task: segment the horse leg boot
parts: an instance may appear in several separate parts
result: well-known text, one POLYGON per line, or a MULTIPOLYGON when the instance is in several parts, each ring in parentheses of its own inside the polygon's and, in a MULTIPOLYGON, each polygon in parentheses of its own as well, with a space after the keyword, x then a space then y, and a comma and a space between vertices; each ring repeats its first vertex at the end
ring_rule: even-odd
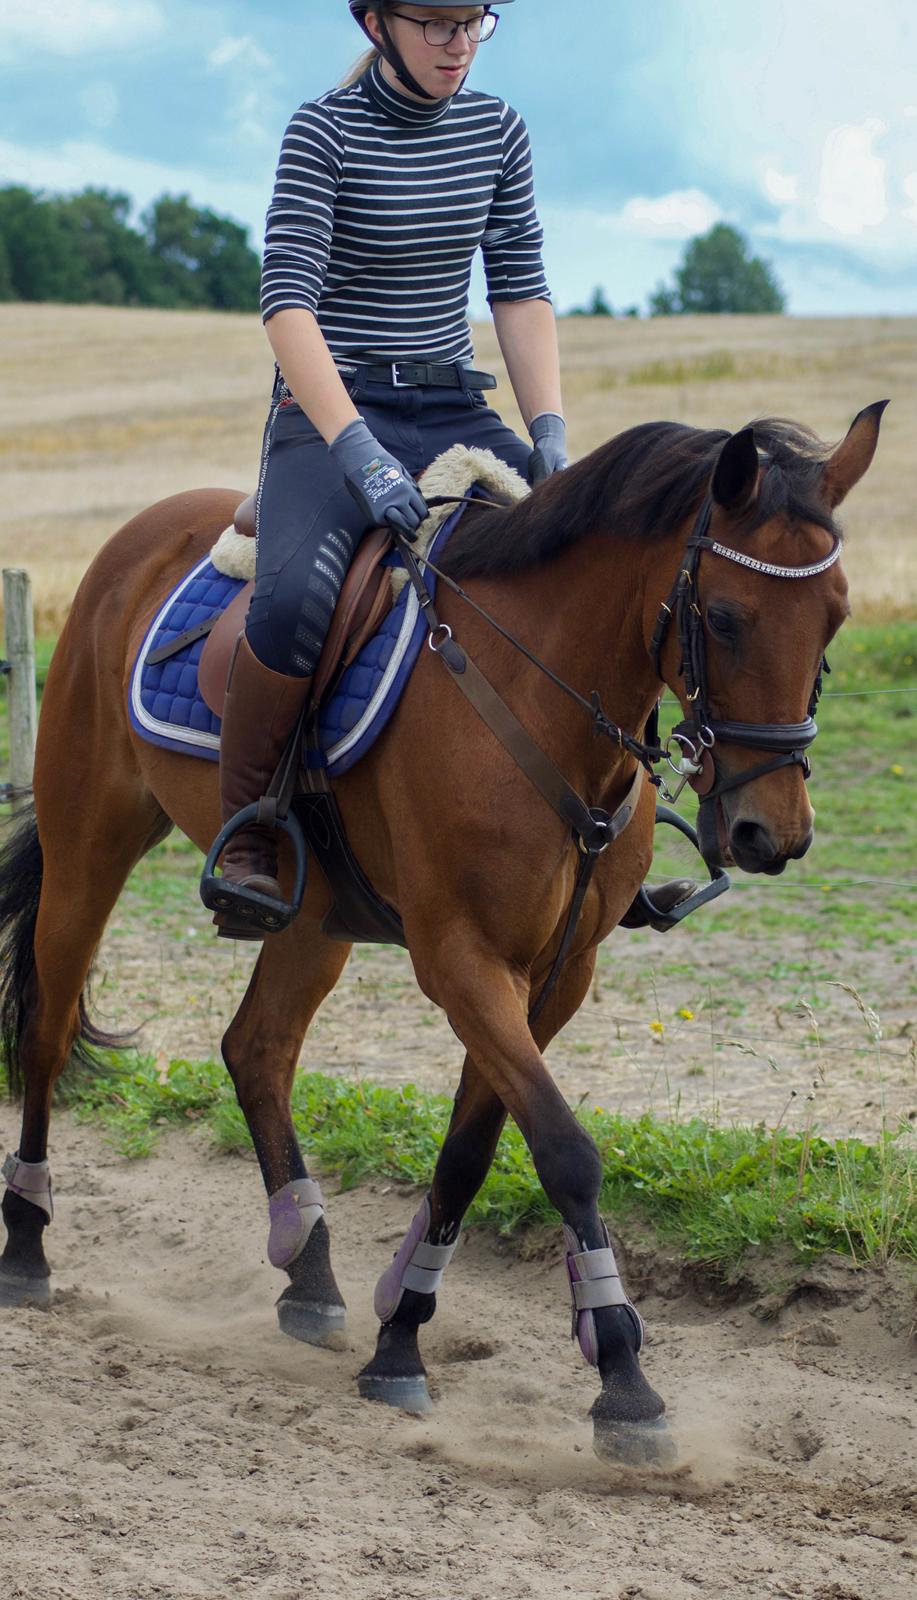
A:
POLYGON ((374 1306, 381 1324, 374 1356, 357 1378, 361 1396, 420 1414, 431 1409, 424 1365, 418 1347, 418 1329, 431 1319, 436 1309, 436 1291, 457 1245, 462 1218, 489 1170, 506 1115, 503 1104, 487 1085, 470 1059, 466 1059, 449 1126, 436 1166, 430 1195, 424 1198, 397 1253, 375 1287, 374 1306))
MULTIPOLYGON (((229 671, 220 742, 220 785, 222 820, 225 825, 245 807, 263 799, 288 740, 310 695, 312 677, 287 677, 263 665, 252 650, 243 631, 237 641, 229 671)), ((221 893, 228 896, 231 904, 213 918, 223 937, 261 939, 267 929, 254 925, 250 912, 246 915, 247 893, 283 902, 283 892, 278 877, 278 845, 276 829, 268 823, 256 821, 232 834, 223 851, 221 893), (238 906, 233 905, 234 890, 238 906)))

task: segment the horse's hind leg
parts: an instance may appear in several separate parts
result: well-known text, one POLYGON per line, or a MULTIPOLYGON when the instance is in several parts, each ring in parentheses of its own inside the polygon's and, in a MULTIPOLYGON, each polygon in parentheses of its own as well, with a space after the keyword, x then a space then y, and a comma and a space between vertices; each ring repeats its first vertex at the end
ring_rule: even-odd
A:
POLYGON ((5 991, 4 1018, 15 1058, 9 1063, 13 1085, 24 1089, 19 1155, 6 1163, 7 1186, 1 1206, 8 1237, 0 1265, 0 1304, 48 1300, 50 1268, 44 1253, 43 1234, 51 1216, 50 1180, 47 1162, 47 1144, 53 1088, 78 1038, 105 1042, 87 1023, 83 993, 96 947, 130 870, 144 853, 169 831, 170 824, 148 792, 135 788, 119 799, 104 792, 104 777, 100 772, 91 808, 72 806, 63 783, 58 782, 58 799, 42 795, 40 842, 35 818, 29 818, 9 841, 0 870, 0 920, 5 921, 12 980, 22 992, 5 991), (16 865, 30 860, 38 906, 14 899, 12 880, 16 865))
POLYGON ((269 1201, 268 1259, 291 1278, 276 1304, 281 1331, 311 1344, 336 1343, 345 1326, 344 1302, 331 1268, 329 1235, 319 1185, 308 1176, 292 1119, 291 1100, 293 1080, 303 1038, 316 1010, 337 981, 350 953, 350 946, 327 939, 303 914, 287 932, 266 940, 241 1005, 223 1039, 222 1051, 255 1147, 269 1201))

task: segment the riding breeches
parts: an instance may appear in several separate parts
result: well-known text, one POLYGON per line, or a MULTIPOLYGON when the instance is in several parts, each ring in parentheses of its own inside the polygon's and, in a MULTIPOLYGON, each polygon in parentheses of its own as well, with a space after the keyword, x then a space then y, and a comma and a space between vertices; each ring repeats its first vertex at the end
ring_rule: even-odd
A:
MULTIPOLYGON (((287 676, 309 676, 314 672, 348 566, 367 526, 325 442, 278 378, 265 432, 256 502, 256 582, 245 626, 249 645, 264 666, 287 676)), ((488 449, 525 477, 532 448, 507 428, 477 390, 430 387, 395 387, 359 378, 348 380, 348 392, 374 436, 416 477, 440 454, 454 444, 488 449)))

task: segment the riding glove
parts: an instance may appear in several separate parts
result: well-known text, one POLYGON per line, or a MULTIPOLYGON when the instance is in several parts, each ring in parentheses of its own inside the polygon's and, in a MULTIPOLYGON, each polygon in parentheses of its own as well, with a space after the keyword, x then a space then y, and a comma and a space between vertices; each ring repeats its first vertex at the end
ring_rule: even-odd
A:
POLYGON ((329 445, 332 457, 343 471, 348 490, 366 517, 368 527, 387 524, 413 542, 420 525, 428 515, 428 508, 420 491, 404 467, 381 446, 362 419, 356 419, 345 427, 329 445))
POLYGON ((535 447, 530 457, 528 473, 533 487, 554 473, 567 467, 568 459, 566 448, 566 426, 564 418, 557 413, 547 412, 535 416, 529 426, 529 432, 535 447))

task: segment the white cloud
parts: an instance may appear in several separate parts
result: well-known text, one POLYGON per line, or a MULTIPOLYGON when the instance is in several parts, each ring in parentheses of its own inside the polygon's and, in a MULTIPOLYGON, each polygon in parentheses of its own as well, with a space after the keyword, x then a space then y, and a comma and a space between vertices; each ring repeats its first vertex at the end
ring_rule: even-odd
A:
POLYGON ((699 189, 675 190, 655 198, 636 196, 627 201, 619 214, 620 223, 629 231, 645 236, 671 240, 688 239, 700 233, 707 232, 722 216, 721 210, 714 200, 699 189))
POLYGON ((854 236, 882 224, 888 212, 886 193, 886 162, 874 149, 875 141, 887 132, 887 125, 878 118, 870 117, 860 124, 847 124, 833 129, 825 139, 816 209, 819 218, 831 229, 845 236, 854 236))
POLYGON ((799 176, 782 172, 774 166, 766 165, 762 175, 762 180, 765 191, 769 198, 780 204, 788 204, 799 200, 799 176))
POLYGON ((80 92, 79 99, 87 121, 92 127, 101 130, 110 126, 117 116, 120 108, 120 100, 117 92, 112 83, 101 81, 87 84, 80 92))
POLYGON ((911 203, 902 210, 902 216, 910 222, 917 223, 917 171, 904 176, 902 184, 905 194, 911 203))
POLYGON ((157 36, 164 28, 164 17, 157 0, 15 0, 0 11, 0 59, 42 52, 65 56, 80 56, 135 48, 157 36))
POLYGON ((247 35, 238 37, 224 36, 210 52, 207 57, 207 65, 213 71, 237 64, 245 67, 266 70, 273 66, 270 57, 260 48, 252 37, 247 35))
POLYGON ((73 141, 43 149, 0 140, 0 183, 17 183, 54 192, 80 191, 89 185, 129 193, 139 212, 162 193, 188 194, 194 203, 232 217, 250 227, 254 248, 260 248, 266 201, 271 189, 273 166, 269 159, 252 163, 253 181, 240 181, 198 170, 124 155, 89 140, 73 141))

